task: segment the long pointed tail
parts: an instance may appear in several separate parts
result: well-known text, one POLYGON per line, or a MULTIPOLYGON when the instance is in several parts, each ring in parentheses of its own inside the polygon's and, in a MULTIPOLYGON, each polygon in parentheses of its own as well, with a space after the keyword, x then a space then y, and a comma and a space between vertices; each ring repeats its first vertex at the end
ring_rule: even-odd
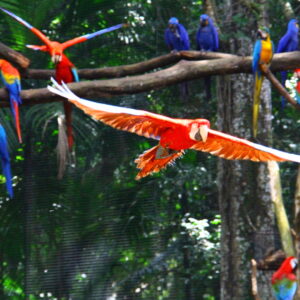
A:
POLYGON ((10 162, 4 159, 2 159, 2 165, 3 173, 6 179, 6 185, 7 191, 11 199, 13 196, 12 178, 11 171, 10 162))
POLYGON ((72 121, 72 105, 70 102, 66 101, 63 102, 64 108, 65 118, 67 135, 69 151, 70 151, 71 153, 74 142, 73 136, 72 121))
POLYGON ((137 163, 137 168, 140 169, 140 170, 136 177, 137 180, 142 178, 152 173, 160 171, 163 168, 175 161, 176 159, 184 154, 184 150, 178 151, 176 151, 165 148, 159 145, 156 146, 146 151, 138 157, 135 161, 136 165, 137 163))
POLYGON ((260 94, 263 80, 263 76, 261 75, 256 74, 255 76, 254 91, 253 113, 253 136, 256 137, 258 128, 258 118, 259 114, 260 98, 260 94))
POLYGON ((19 143, 22 143, 21 129, 20 126, 19 109, 19 106, 17 102, 15 101, 13 101, 13 111, 15 120, 15 124, 18 137, 19 143))

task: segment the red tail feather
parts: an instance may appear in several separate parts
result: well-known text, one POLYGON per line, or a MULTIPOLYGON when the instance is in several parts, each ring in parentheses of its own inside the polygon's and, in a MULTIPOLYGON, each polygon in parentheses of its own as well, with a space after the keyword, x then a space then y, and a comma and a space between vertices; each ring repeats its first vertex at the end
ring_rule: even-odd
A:
POLYGON ((169 164, 173 162, 179 157, 184 154, 184 150, 174 152, 171 150, 163 148, 159 145, 156 146, 146 151, 138 157, 135 161, 136 164, 138 169, 141 169, 139 173, 137 174, 136 179, 140 179, 152 173, 157 172, 164 168, 169 164))
POLYGON ((73 137, 72 122, 72 104, 66 101, 62 104, 64 104, 65 120, 66 124, 67 134, 68 143, 69 151, 71 151, 73 146, 74 141, 73 137))
POLYGON ((19 143, 22 143, 22 139, 20 126, 19 109, 18 103, 15 101, 13 101, 13 103, 15 114, 15 124, 18 137, 19 143))

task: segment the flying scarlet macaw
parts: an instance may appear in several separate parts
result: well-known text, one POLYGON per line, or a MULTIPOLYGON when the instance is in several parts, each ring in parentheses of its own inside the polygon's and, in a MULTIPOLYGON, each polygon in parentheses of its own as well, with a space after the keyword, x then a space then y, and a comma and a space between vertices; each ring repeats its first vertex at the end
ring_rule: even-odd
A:
MULTIPOLYGON (((219 47, 219 42, 218 33, 216 28, 214 25, 213 21, 208 15, 204 14, 203 14, 201 15, 200 16, 200 26, 197 32, 196 37, 197 48, 195 49, 202 51, 217 51, 219 47)), ((209 76, 208 76, 204 78, 205 89, 206 91, 206 96, 207 100, 211 100, 211 80, 209 76)))
POLYGON ((277 300, 292 300, 295 294, 297 287, 297 280, 295 275, 294 272, 297 266, 297 260, 295 257, 291 256, 287 258, 286 258, 277 271, 273 274, 271 282, 276 299, 277 300))
POLYGON ((277 150, 241 139, 215 130, 210 129, 210 122, 205 119, 183 119, 173 118, 145 111, 98 103, 87 100, 81 99, 71 92, 65 84, 61 86, 53 80, 55 87, 48 86, 49 90, 67 99, 86 113, 98 120, 108 125, 117 129, 127 131, 153 139, 160 140, 158 145, 146 151, 135 160, 140 171, 136 177, 137 180, 165 167, 184 154, 184 150, 191 149, 207 152, 228 159, 238 159, 258 161, 294 161, 300 163, 300 155, 291 154, 277 150))
POLYGON ((2 125, 0 123, 0 156, 3 173, 6 179, 6 188, 8 193, 11 199, 13 197, 12 178, 11 172, 10 161, 10 160, 7 143, 6 133, 2 125))
POLYGON ((8 92, 10 101, 11 109, 15 121, 15 125, 18 137, 19 142, 22 143, 21 131, 20 127, 19 106, 22 102, 20 95, 21 88, 20 79, 20 74, 18 70, 14 67, 7 61, 3 59, 0 59, 0 75, 3 82, 8 92))
MULTIPOLYGON (((103 34, 120 28, 126 25, 124 24, 120 24, 104 29, 98 31, 93 33, 84 35, 67 41, 63 43, 58 42, 49 40, 41 31, 35 28, 30 24, 26 21, 7 10, 1 7, 0 9, 4 12, 12 17, 20 23, 32 31, 36 36, 40 38, 45 45, 40 46, 32 45, 27 45, 27 47, 35 50, 39 50, 44 51, 49 53, 52 61, 56 64, 56 80, 59 82, 65 81, 63 82, 67 83, 79 81, 78 75, 75 67, 73 63, 62 53, 65 49, 76 44, 83 42, 95 37, 103 34)), ((69 150, 71 150, 73 145, 72 122, 72 118, 71 114, 72 110, 72 105, 69 103, 65 103, 64 107, 66 122, 68 141, 69 150)))
MULTIPOLYGON (((277 51, 277 53, 281 53, 288 52, 296 51, 298 50, 298 46, 299 40, 298 42, 299 27, 298 20, 294 19, 291 19, 288 24, 288 28, 286 33, 285 34, 280 40, 278 44, 277 51)), ((285 86, 285 82, 287 78, 287 71, 282 71, 281 73, 281 77, 282 85, 285 86)), ((284 108, 286 104, 286 101, 284 97, 282 97, 281 104, 282 108, 284 108)))
POLYGON ((260 67, 263 64, 269 66, 271 62, 273 55, 274 51, 274 47, 273 43, 270 38, 270 33, 268 28, 264 27, 264 28, 258 30, 258 35, 259 39, 256 41, 253 52, 253 56, 252 67, 255 78, 254 87, 254 91, 253 114, 253 135, 255 138, 257 134, 258 124, 258 120, 260 101, 260 93, 264 76, 262 74, 260 67))

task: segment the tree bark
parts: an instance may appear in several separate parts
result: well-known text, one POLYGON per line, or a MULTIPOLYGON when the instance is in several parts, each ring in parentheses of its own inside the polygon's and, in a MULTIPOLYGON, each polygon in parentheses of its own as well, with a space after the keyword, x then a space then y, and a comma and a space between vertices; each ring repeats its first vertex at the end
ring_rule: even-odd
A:
POLYGON ((20 53, 8 47, 2 43, 0 41, 0 58, 2 58, 8 61, 12 64, 22 72, 27 68, 28 68, 30 64, 30 60, 24 56, 20 53))
POLYGON ((268 162, 268 167, 270 176, 272 200, 274 207, 278 227, 281 239, 282 246, 287 256, 295 256, 294 246, 292 239, 291 230, 288 219, 285 209, 282 197, 282 193, 280 176, 278 163, 274 161, 268 162))
MULTIPOLYGON (((251 267, 249 256, 254 258, 258 261, 264 257, 268 248, 274 246, 274 214, 270 211, 271 201, 267 166, 263 163, 255 164, 249 162, 229 161, 218 159, 218 181, 220 213, 222 221, 221 234, 221 300, 233 300, 248 299, 250 295, 250 281, 249 271, 251 267)), ((253 77, 246 74, 239 74, 224 78, 218 92, 218 129, 222 131, 247 138, 251 137, 252 112, 253 94, 253 77)), ((264 80, 261 96, 261 105, 259 119, 259 140, 268 145, 271 145, 271 93, 269 80, 264 80)), ((226 14, 227 18, 226 22, 230 22, 232 15, 241 14, 245 17, 249 16, 249 22, 248 31, 250 27, 256 31, 256 26, 249 7, 243 6, 239 0, 228 0, 226 14)), ((240 36, 232 37, 229 43, 230 51, 243 56, 248 53, 253 43, 247 32, 242 39, 240 36)), ((262 272, 258 270, 258 289, 261 299, 272 299, 268 276, 262 276, 262 272)), ((242 71, 246 73, 251 70, 251 59, 244 57, 247 62, 243 66, 247 68, 242 71)), ((234 32, 238 31, 235 24, 227 24, 226 29, 234 32)), ((278 55, 274 61, 273 67, 278 68, 278 55)))

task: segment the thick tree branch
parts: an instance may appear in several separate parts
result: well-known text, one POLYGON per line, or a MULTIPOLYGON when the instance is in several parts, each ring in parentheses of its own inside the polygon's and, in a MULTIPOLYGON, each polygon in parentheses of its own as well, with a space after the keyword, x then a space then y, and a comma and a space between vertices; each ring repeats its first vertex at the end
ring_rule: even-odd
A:
POLYGON ((22 72, 24 69, 28 68, 29 64, 30 64, 30 60, 24 56, 20 53, 12 49, 0 42, 0 57, 10 62, 11 63, 22 72))
MULTIPOLYGON (((106 97, 117 95, 132 94, 144 92, 176 84, 180 82, 196 79, 211 75, 219 75, 241 73, 252 73, 251 69, 252 57, 242 57, 229 55, 230 57, 226 58, 198 61, 190 61, 182 60, 176 64, 166 69, 146 74, 128 77, 112 79, 89 81, 84 81, 77 83, 73 83, 69 84, 70 88, 81 97, 89 98, 106 97)), ((300 67, 300 51, 288 53, 276 54, 275 53, 271 68, 273 71, 290 70, 300 67)), ((55 101, 56 97, 52 95, 47 89, 35 89, 31 90, 22 91, 21 94, 24 104, 34 104, 55 101)), ((8 98, 6 92, 0 89, 0 106, 6 106, 8 98)))
MULTIPOLYGON (((113 78, 117 78, 132 75, 140 74, 151 71, 154 69, 161 68, 178 62, 183 59, 190 60, 208 60, 222 58, 235 58, 238 56, 230 54, 215 52, 191 51, 182 51, 178 52, 175 52, 164 55, 141 62, 133 64, 127 65, 100 68, 88 69, 82 69, 78 70, 79 77, 82 79, 90 79, 113 78)), ((55 76, 55 70, 33 69, 28 69, 26 74, 25 74, 24 78, 37 79, 43 79, 47 80, 51 77, 55 76)))

